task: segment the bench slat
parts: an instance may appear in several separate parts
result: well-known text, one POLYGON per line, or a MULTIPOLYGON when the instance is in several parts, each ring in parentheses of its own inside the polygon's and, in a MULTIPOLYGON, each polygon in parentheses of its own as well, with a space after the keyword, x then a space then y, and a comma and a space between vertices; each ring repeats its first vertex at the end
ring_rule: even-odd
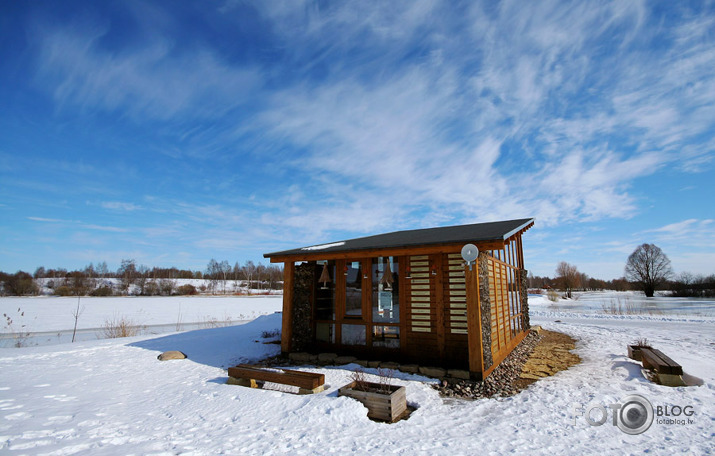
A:
POLYGON ((267 370, 248 365, 241 365, 228 368, 228 376, 236 378, 242 378, 284 384, 312 390, 320 386, 324 385, 324 374, 313 373, 283 369, 279 372, 267 370))
POLYGON ((641 348, 644 366, 655 369, 659 374, 683 375, 683 371, 681 366, 658 349, 641 348))

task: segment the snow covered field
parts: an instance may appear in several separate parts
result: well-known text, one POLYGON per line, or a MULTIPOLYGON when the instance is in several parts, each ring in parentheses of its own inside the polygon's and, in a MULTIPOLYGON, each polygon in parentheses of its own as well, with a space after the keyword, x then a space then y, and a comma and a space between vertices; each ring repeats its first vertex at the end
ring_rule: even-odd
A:
MULTIPOLYGON (((306 396, 226 385, 226 367, 279 352, 279 345, 263 343, 262 333, 280 328, 281 314, 270 313, 243 325, 126 339, 100 340, 61 345, 0 349, 0 454, 92 455, 335 454, 419 454, 440 455, 528 453, 543 454, 709 454, 714 451, 715 429, 715 318, 705 315, 607 315, 555 307, 543 297, 530 297, 532 323, 569 334, 578 339, 577 352, 584 361, 579 365, 539 382, 512 398, 471 401, 441 399, 430 384, 436 381, 411 374, 398 374, 395 382, 406 386, 408 402, 418 408, 409 419, 390 425, 367 420, 365 408, 357 401, 337 395, 337 389, 347 383, 352 366, 303 369, 326 374, 327 392, 306 396), (685 373, 703 380, 703 386, 672 388, 652 384, 642 376, 640 365, 626 358, 626 344, 643 337, 684 366, 685 373), (628 435, 611 424, 612 405, 632 394, 643 395, 657 410, 682 413, 676 417, 657 416, 649 429, 641 435, 628 435), (590 426, 581 412, 601 404, 610 414, 602 426, 590 426), (155 356, 166 350, 184 350, 189 360, 158 362, 155 356)), ((174 323, 177 309, 141 305, 147 322, 174 323)), ((187 315, 197 311, 190 303, 191 297, 181 309, 187 315)), ((265 299, 271 306, 280 307, 280 297, 265 299)), ((39 317, 34 330, 49 329, 39 317)), ((93 324, 87 306, 87 326, 93 324)), ((58 316, 66 318, 67 310, 58 310, 58 316)))
POLYGON ((620 313, 632 315, 670 316, 677 315, 691 315, 715 317, 715 298, 692 298, 657 296, 650 298, 646 298, 643 293, 631 291, 620 292, 612 291, 600 291, 598 292, 575 292, 572 300, 560 300, 555 303, 548 301, 549 309, 556 311, 564 311, 595 314, 612 313, 620 313))
MULTIPOLYGON (((282 296, 257 296, 188 296, 166 297, 81 297, 79 301, 80 315, 77 321, 78 329, 77 340, 95 340, 103 337, 103 328, 106 322, 119 320, 123 318, 141 328, 141 333, 147 335, 224 325, 244 323, 259 316, 281 311, 282 296)), ((16 345, 18 332, 24 334, 19 344, 25 346, 44 345, 71 342, 78 297, 19 297, 15 298, 0 298, 0 312, 13 318, 13 328, 8 328, 5 320, 0 321, 3 331, 0 335, 0 347, 16 345)))

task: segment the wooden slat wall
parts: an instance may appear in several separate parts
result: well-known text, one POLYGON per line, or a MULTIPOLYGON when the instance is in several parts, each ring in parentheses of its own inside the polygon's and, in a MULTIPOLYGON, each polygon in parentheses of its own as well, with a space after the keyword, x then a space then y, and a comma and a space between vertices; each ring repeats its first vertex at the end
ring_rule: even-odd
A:
POLYGON ((490 258, 488 261, 490 299, 491 307, 491 330, 492 354, 496 353, 502 348, 506 346, 507 341, 506 337, 504 313, 504 304, 503 269, 503 264, 494 258, 490 258))
POLYGON ((464 262, 460 254, 447 254, 444 259, 446 266, 445 270, 444 291, 445 300, 446 304, 445 309, 445 321, 447 325, 447 334, 454 335, 467 335, 467 315, 466 292, 466 280, 464 274, 464 262))
POLYGON ((438 362, 441 358, 440 342, 437 325, 437 296, 434 279, 431 273, 431 264, 429 255, 408 256, 411 279, 406 280, 408 287, 406 324, 407 328, 406 343, 406 356, 412 359, 419 359, 428 362, 438 362))
POLYGON ((418 256, 410 256, 409 263, 411 273, 409 303, 409 314, 410 320, 408 325, 411 332, 422 333, 429 333, 433 332, 434 310, 430 304, 433 295, 430 277, 429 258, 426 254, 418 256))
POLYGON ((450 364, 456 366, 465 366, 469 363, 468 344, 468 331, 466 289, 466 279, 464 271, 464 262, 459 253, 442 255, 443 271, 444 322, 445 328, 443 357, 450 364))
POLYGON ((491 319, 491 325, 492 355, 495 360, 503 358, 507 352, 513 348, 513 341, 523 333, 522 320, 522 313, 519 286, 520 282, 519 269, 524 262, 521 254, 520 237, 518 236, 501 249, 492 251, 492 255, 488 260, 489 281, 490 285, 491 319))

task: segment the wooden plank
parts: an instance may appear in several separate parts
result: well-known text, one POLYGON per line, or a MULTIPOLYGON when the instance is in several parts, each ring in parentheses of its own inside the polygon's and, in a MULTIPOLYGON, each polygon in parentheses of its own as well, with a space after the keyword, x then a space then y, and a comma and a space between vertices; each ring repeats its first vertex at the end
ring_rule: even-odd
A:
POLYGON ((295 268, 295 264, 292 262, 286 262, 284 265, 283 303, 282 314, 281 349, 283 353, 289 353, 292 349, 292 323, 294 286, 295 268))
POLYGON ((305 372, 285 369, 279 370, 267 370, 254 366, 242 364, 237 366, 228 368, 228 376, 239 379, 247 379, 259 381, 265 381, 294 386, 307 389, 314 389, 320 386, 324 385, 324 374, 305 372))
POLYGON ((410 281, 406 279, 407 271, 408 258, 402 256, 398 258, 398 263, 399 273, 398 286, 402 288, 399 293, 399 309, 400 315, 399 319, 400 343, 400 351, 403 355, 407 348, 407 341, 408 323, 411 313, 408 303, 408 294, 411 286, 410 281))
POLYGON ((502 264, 502 275, 501 284, 502 290, 500 306, 500 311, 502 327, 503 341, 505 346, 508 345, 510 338, 506 336, 510 333, 509 329, 508 314, 508 294, 507 285, 506 266, 502 264))
POLYGON ((335 299, 335 316, 336 320, 334 330, 335 344, 342 344, 342 330, 343 322, 346 312, 346 307, 347 277, 345 274, 345 269, 348 263, 344 260, 337 260, 335 263, 336 271, 334 301, 335 299))
POLYGON ((436 274, 433 277, 435 312, 435 328, 437 335, 437 343, 439 356, 443 359, 445 347, 444 343, 446 330, 445 313, 445 298, 443 278, 444 274, 443 264, 444 260, 444 255, 433 255, 431 259, 436 274))
POLYGON ((466 279, 468 326, 468 347, 469 371, 480 374, 484 371, 483 352, 483 343, 481 313, 481 306, 479 296, 479 286, 478 267, 474 267, 470 270, 465 266, 464 268, 466 279))
POLYGON ((495 354, 493 356, 493 363, 484 373, 482 378, 486 378, 508 355, 523 339, 528 333, 526 330, 522 332, 517 334, 509 343, 509 344, 495 354))
POLYGON ((414 274, 411 279, 407 279, 409 280, 411 284, 415 285, 420 284, 429 284, 429 279, 426 275, 425 278, 417 278, 414 274))
POLYGON ((431 333, 431 329, 427 327, 419 327, 413 326, 411 329, 412 332, 416 332, 431 333))
POLYGON ((676 362, 659 350, 641 347, 642 360, 644 367, 655 370, 660 374, 679 375, 683 375, 682 367, 676 362))
POLYGON ((501 322, 499 316, 500 298, 501 290, 499 281, 497 275, 497 262, 492 259, 491 264, 491 278, 490 289, 494 290, 493 298, 491 301, 491 311, 496 324, 495 327, 496 329, 495 338, 497 342, 498 351, 503 346, 503 342, 499 337, 501 326, 501 322))

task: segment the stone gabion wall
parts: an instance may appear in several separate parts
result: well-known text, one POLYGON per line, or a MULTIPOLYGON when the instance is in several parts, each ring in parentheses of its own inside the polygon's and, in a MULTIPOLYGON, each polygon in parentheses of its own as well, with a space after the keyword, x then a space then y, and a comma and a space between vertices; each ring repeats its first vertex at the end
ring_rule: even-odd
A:
POLYGON ((481 307, 482 331, 482 337, 484 368, 485 370, 490 367, 493 363, 491 348, 491 312, 490 291, 488 267, 488 255, 480 251, 478 258, 479 292, 481 307))
POLYGON ((522 311, 522 326, 524 330, 528 331, 530 328, 529 305, 528 304, 528 272, 525 268, 520 271, 520 276, 521 280, 520 287, 521 307, 522 311))
POLYGON ((292 351, 303 351, 313 340, 312 327, 311 323, 312 317, 311 291, 314 283, 315 266, 314 262, 297 265, 295 269, 293 299, 293 308, 292 323, 293 327, 292 340, 292 351))

